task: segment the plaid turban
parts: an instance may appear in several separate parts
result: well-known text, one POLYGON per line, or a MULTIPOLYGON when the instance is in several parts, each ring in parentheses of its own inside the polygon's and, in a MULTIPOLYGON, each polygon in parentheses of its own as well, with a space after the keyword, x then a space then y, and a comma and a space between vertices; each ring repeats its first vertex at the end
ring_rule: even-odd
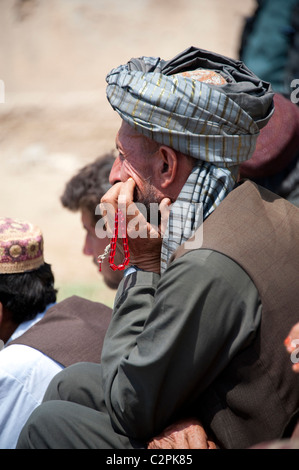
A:
POLYGON ((257 77, 241 62, 202 50, 191 47, 170 61, 164 61, 159 58, 145 57, 134 59, 112 70, 107 76, 107 96, 111 105, 127 123, 131 125, 139 132, 159 143, 167 145, 183 153, 202 160, 230 166, 249 159, 255 148, 255 142, 260 130, 268 121, 273 110, 273 95, 270 84, 263 82, 257 77), (209 69, 217 72, 228 82, 223 85, 204 83, 182 74, 199 69, 209 69))
POLYGON ((167 264, 173 251, 193 234, 199 223, 198 203, 203 204, 203 219, 207 217, 233 188, 239 164, 252 156, 260 129, 266 125, 274 111, 272 90, 270 84, 262 81, 241 62, 201 49, 190 47, 169 61, 162 60, 157 57, 144 57, 131 59, 128 63, 112 70, 107 76, 107 98, 113 108, 117 111, 121 118, 143 135, 199 160, 174 204, 169 218, 168 229, 164 235, 161 257, 161 271, 165 270, 167 264), (213 72, 214 77, 202 77, 207 70, 213 72), (183 203, 184 210, 177 207, 183 203))

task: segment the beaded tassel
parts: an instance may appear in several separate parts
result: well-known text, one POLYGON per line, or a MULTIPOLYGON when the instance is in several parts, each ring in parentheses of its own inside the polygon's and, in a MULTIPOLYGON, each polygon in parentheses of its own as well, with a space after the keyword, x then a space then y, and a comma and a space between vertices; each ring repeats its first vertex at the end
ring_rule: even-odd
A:
POLYGON ((108 244, 105 249, 103 254, 102 254, 98 256, 99 270, 101 273, 102 263, 107 256, 108 256, 110 249, 110 244, 108 244))
POLYGON ((110 243, 106 248, 104 254, 98 257, 99 267, 99 271, 101 271, 101 265, 103 260, 106 256, 110 249, 109 259, 109 263, 112 270, 116 271, 117 270, 124 270, 127 265, 128 265, 130 257, 128 242, 126 230, 125 221, 122 213, 119 209, 115 215, 115 220, 114 231, 113 236, 110 243), (114 261, 116 250, 116 245, 118 236, 119 226, 120 228, 123 242, 124 254, 125 255, 123 263, 118 265, 114 265, 114 261))

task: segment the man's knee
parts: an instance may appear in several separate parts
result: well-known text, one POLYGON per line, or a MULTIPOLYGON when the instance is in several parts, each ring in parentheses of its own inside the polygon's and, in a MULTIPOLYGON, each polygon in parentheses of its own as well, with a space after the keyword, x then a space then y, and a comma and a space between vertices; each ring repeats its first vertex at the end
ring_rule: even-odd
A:
POLYGON ((122 449, 145 448, 142 443, 134 442, 129 439, 126 436, 117 434, 113 428, 108 414, 96 411, 78 404, 59 400, 45 402, 36 408, 21 431, 17 445, 17 449, 122 449))
POLYGON ((100 365, 92 363, 82 362, 69 366, 54 376, 49 385, 45 393, 43 401, 44 402, 52 400, 62 400, 81 404, 96 409, 101 407, 102 398, 101 395, 101 378, 100 365))
POLYGON ((32 413, 28 419, 19 436, 18 441, 16 448, 20 449, 49 448, 47 441, 43 438, 45 423, 51 426, 51 422, 57 423, 56 408, 53 401, 42 404, 37 407, 32 413))
MULTIPOLYGON (((54 376, 50 382, 47 388, 44 396, 43 401, 58 400, 69 400, 69 392, 72 388, 73 376, 73 370, 71 365, 69 369, 69 367, 61 371, 54 376)), ((74 372, 75 374, 75 369, 74 372)))

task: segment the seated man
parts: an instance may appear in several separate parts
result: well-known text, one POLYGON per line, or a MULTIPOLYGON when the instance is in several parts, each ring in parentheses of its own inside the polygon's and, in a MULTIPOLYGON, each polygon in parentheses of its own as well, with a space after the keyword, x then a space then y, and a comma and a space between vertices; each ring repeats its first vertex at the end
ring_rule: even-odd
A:
POLYGON ((43 238, 40 229, 29 222, 10 218, 0 218, 0 338, 5 347, 0 352, 0 449, 15 448, 21 429, 34 408, 39 404, 50 381, 54 375, 65 367, 80 361, 100 362, 103 338, 111 317, 111 309, 104 305, 74 296, 56 304, 56 290, 54 286, 54 276, 50 265, 44 261, 43 238))
MULTIPOLYGON (((146 448, 149 441, 171 424, 183 418, 194 416, 200 419, 209 439, 222 448, 247 448, 259 442, 287 434, 290 418, 299 413, 299 382, 288 365, 288 357, 283 353, 283 340, 298 317, 299 301, 298 281, 299 261, 299 209, 284 199, 248 180, 236 185, 240 163, 252 157, 260 129, 266 125, 273 113, 273 93, 270 85, 260 80, 240 62, 205 50, 191 47, 168 62, 156 57, 135 58, 111 71, 107 77, 107 98, 122 120, 116 139, 118 154, 110 175, 111 188, 102 199, 102 206, 119 215, 120 204, 126 219, 119 218, 127 233, 131 261, 117 292, 113 314, 104 342, 101 364, 97 366, 97 373, 86 364, 77 365, 56 375, 47 389, 43 403, 34 411, 21 432, 17 448, 146 448), (157 227, 158 216, 148 220, 141 207, 160 209, 161 225, 157 227), (137 214, 140 227, 144 223, 146 237, 137 237, 134 221, 137 214), (78 377, 86 385, 85 390, 77 391, 78 377)), ((122 236, 116 246, 127 248, 122 236)))
MULTIPOLYGON (((83 253, 88 256, 92 256, 94 262, 99 268, 98 257, 104 253, 106 247, 109 243, 108 237, 99 238, 96 234, 95 227, 101 216, 96 209, 102 197, 106 192, 110 186, 109 181, 109 174, 114 161, 113 153, 104 155, 80 169, 67 183, 61 198, 62 205, 72 211, 80 211, 83 226, 86 231, 86 236, 83 249, 83 253)), ((123 276, 123 272, 119 270, 113 271, 109 265, 107 259, 104 259, 101 265, 101 271, 104 281, 109 288, 116 290, 123 276)))

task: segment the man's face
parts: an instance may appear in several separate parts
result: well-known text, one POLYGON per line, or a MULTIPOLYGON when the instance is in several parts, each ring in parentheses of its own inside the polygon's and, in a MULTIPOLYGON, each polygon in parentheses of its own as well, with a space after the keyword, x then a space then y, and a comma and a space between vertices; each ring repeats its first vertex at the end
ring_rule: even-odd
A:
MULTIPOLYGON (((98 262, 97 260, 99 255, 103 254, 106 247, 110 242, 110 240, 108 237, 104 238, 100 238, 96 236, 95 230, 95 226, 93 221, 92 216, 88 210, 83 208, 81 211, 81 218, 83 226, 86 231, 86 235, 83 249, 83 253, 88 256, 92 256, 94 262, 98 267, 98 262)), ((122 278, 123 274, 121 271, 113 271, 110 267, 106 258, 102 263, 101 273, 107 286, 113 289, 117 288, 119 283, 122 278)))
POLYGON ((158 149, 158 145, 136 132, 133 128, 123 121, 116 138, 116 147, 118 151, 118 155, 111 170, 109 180, 112 185, 118 182, 123 182, 127 181, 129 177, 133 178, 136 184, 134 200, 142 203, 148 207, 150 202, 160 202, 161 198, 155 186, 155 174, 153 170, 156 160, 155 156, 158 149))

